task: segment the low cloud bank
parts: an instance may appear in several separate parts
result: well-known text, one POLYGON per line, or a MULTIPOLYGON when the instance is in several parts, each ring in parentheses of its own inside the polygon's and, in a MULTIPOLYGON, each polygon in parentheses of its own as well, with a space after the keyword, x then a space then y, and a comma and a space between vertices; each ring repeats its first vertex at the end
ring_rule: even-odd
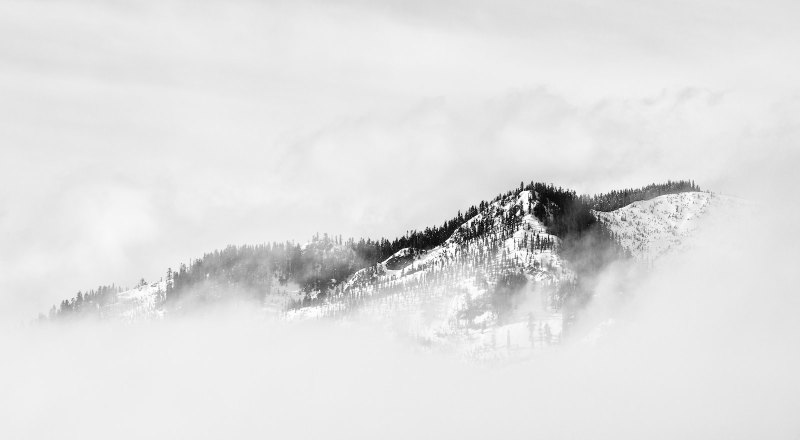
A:
MULTIPOLYGON (((559 350, 516 365, 486 368, 423 350, 370 327, 319 322, 275 323, 242 311, 129 326, 102 323, 29 328, 1 335, 3 362, 0 366, 0 438, 17 438, 595 438, 631 439, 718 438, 796 438, 800 433, 800 379, 796 373, 800 368, 800 304, 793 290, 796 240, 785 221, 721 213, 699 234, 692 249, 623 284, 634 288, 621 300, 613 271, 589 314, 615 319, 598 341, 588 344, 576 338, 559 350)), ((773 219, 791 218, 786 212, 773 219)))

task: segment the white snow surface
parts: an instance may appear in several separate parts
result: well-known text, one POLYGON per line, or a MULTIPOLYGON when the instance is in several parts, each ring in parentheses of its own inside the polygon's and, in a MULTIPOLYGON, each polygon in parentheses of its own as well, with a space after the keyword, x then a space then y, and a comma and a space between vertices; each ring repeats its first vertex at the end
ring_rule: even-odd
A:
POLYGON ((160 281, 158 282, 141 285, 129 290, 118 293, 116 297, 116 302, 107 306, 107 313, 112 316, 128 322, 133 322, 144 319, 163 318, 163 311, 156 309, 157 300, 159 295, 163 295, 166 290, 166 281, 160 281))
POLYGON ((686 192, 677 194, 664 195, 649 200, 639 201, 610 212, 593 211, 594 215, 614 233, 619 243, 633 255, 637 260, 650 262, 682 249, 691 241, 686 239, 691 237, 702 223, 703 219, 712 207, 721 203, 730 203, 730 198, 706 192, 686 192))

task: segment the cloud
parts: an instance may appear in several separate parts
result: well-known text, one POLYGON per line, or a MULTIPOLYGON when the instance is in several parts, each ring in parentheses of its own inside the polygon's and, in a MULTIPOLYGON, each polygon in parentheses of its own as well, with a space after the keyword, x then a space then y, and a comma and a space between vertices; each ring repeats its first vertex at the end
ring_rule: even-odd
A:
MULTIPOLYGON (((87 290, 100 284, 125 283, 133 280, 112 280, 123 275, 119 272, 106 274, 98 261, 104 261, 105 267, 122 267, 142 263, 135 254, 153 246, 158 235, 155 222, 156 214, 147 194, 122 183, 100 187, 66 182, 58 193, 43 199, 36 197, 22 197, 15 205, 18 209, 5 217, 3 224, 5 235, 2 241, 4 252, 0 259, 2 266, 14 269, 5 273, 0 289, 8 295, 4 298, 10 305, 2 318, 25 321, 17 312, 34 307, 44 313, 55 298, 42 297, 42 290, 52 290, 95 276, 94 282, 79 289, 87 290)), ((64 297, 74 295, 75 292, 61 291, 64 297)), ((31 191, 28 196, 37 194, 31 191)))
POLYGON ((372 113, 325 128, 287 148, 294 154, 276 170, 291 187, 316 191, 318 179, 326 181, 326 189, 343 194, 356 193, 360 201, 373 200, 375 206, 387 199, 400 206, 417 206, 421 203, 441 207, 437 218, 443 218, 458 206, 441 200, 462 200, 463 206, 493 195, 490 188, 509 188, 520 180, 546 180, 587 192, 597 192, 675 178, 693 178, 707 187, 720 191, 741 191, 739 171, 755 165, 780 164, 779 160, 797 156, 782 142, 776 142, 769 137, 793 137, 796 130, 792 122, 781 118, 763 120, 762 115, 772 113, 771 106, 742 93, 686 88, 637 99, 605 99, 584 107, 544 88, 527 91, 516 91, 493 99, 475 101, 441 98, 422 102, 408 110, 372 113), (408 188, 437 187, 437 194, 422 197, 408 188))

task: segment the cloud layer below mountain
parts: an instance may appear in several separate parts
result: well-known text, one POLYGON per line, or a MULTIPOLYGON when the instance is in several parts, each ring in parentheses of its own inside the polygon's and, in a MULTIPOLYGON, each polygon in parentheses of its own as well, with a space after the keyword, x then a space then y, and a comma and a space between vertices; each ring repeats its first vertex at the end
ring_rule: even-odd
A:
POLYGON ((488 368, 420 349, 370 326, 323 323, 274 324, 241 309, 207 316, 125 326, 94 324, 37 327, 2 333, 0 348, 5 355, 0 370, 0 410, 5 416, 0 432, 3 438, 218 438, 222 437, 337 438, 579 438, 618 439, 795 438, 800 431, 796 413, 800 405, 798 301, 791 276, 797 239, 780 233, 797 210, 743 222, 723 212, 710 222, 691 250, 638 277, 628 299, 606 308, 613 290, 601 292, 596 307, 616 320, 594 344, 574 338, 566 346, 525 363, 488 368))

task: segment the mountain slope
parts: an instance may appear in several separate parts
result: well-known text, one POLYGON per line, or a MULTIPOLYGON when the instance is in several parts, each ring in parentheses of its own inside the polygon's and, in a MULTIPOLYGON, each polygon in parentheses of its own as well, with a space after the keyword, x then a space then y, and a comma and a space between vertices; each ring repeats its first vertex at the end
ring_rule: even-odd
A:
POLYGON ((680 250, 700 224, 703 217, 721 197, 712 193, 702 192, 683 192, 685 193, 664 195, 648 200, 635 202, 610 212, 592 211, 598 220, 612 232, 619 243, 637 259, 644 261, 652 261, 672 252, 680 250))
POLYGON ((559 241, 557 237, 547 233, 544 225, 532 214, 539 203, 530 189, 514 193, 493 202, 471 219, 467 221, 441 245, 429 250, 405 248, 375 266, 363 269, 351 277, 340 294, 308 305, 300 304, 286 314, 290 320, 324 316, 351 319, 369 319, 400 328, 424 342, 448 345, 474 355, 494 355, 498 349, 508 352, 548 346, 561 336, 560 284, 575 278, 556 251, 559 241), (474 234, 479 222, 486 231, 479 235, 474 234))
POLYGON ((560 341, 594 293, 592 281, 611 262, 625 257, 624 247, 638 260, 650 261, 667 252, 680 249, 718 197, 697 191, 693 182, 679 181, 588 197, 551 185, 532 182, 471 207, 440 226, 412 232, 393 240, 345 240, 325 234, 302 246, 291 242, 229 247, 207 254, 174 272, 168 269, 166 279, 148 285, 143 279, 135 289, 102 288, 64 302, 50 313, 54 318, 89 315, 131 321, 181 314, 226 301, 244 301, 257 305, 267 314, 290 320, 329 318, 378 323, 426 345, 434 345, 482 359, 526 356, 548 348, 560 341))

